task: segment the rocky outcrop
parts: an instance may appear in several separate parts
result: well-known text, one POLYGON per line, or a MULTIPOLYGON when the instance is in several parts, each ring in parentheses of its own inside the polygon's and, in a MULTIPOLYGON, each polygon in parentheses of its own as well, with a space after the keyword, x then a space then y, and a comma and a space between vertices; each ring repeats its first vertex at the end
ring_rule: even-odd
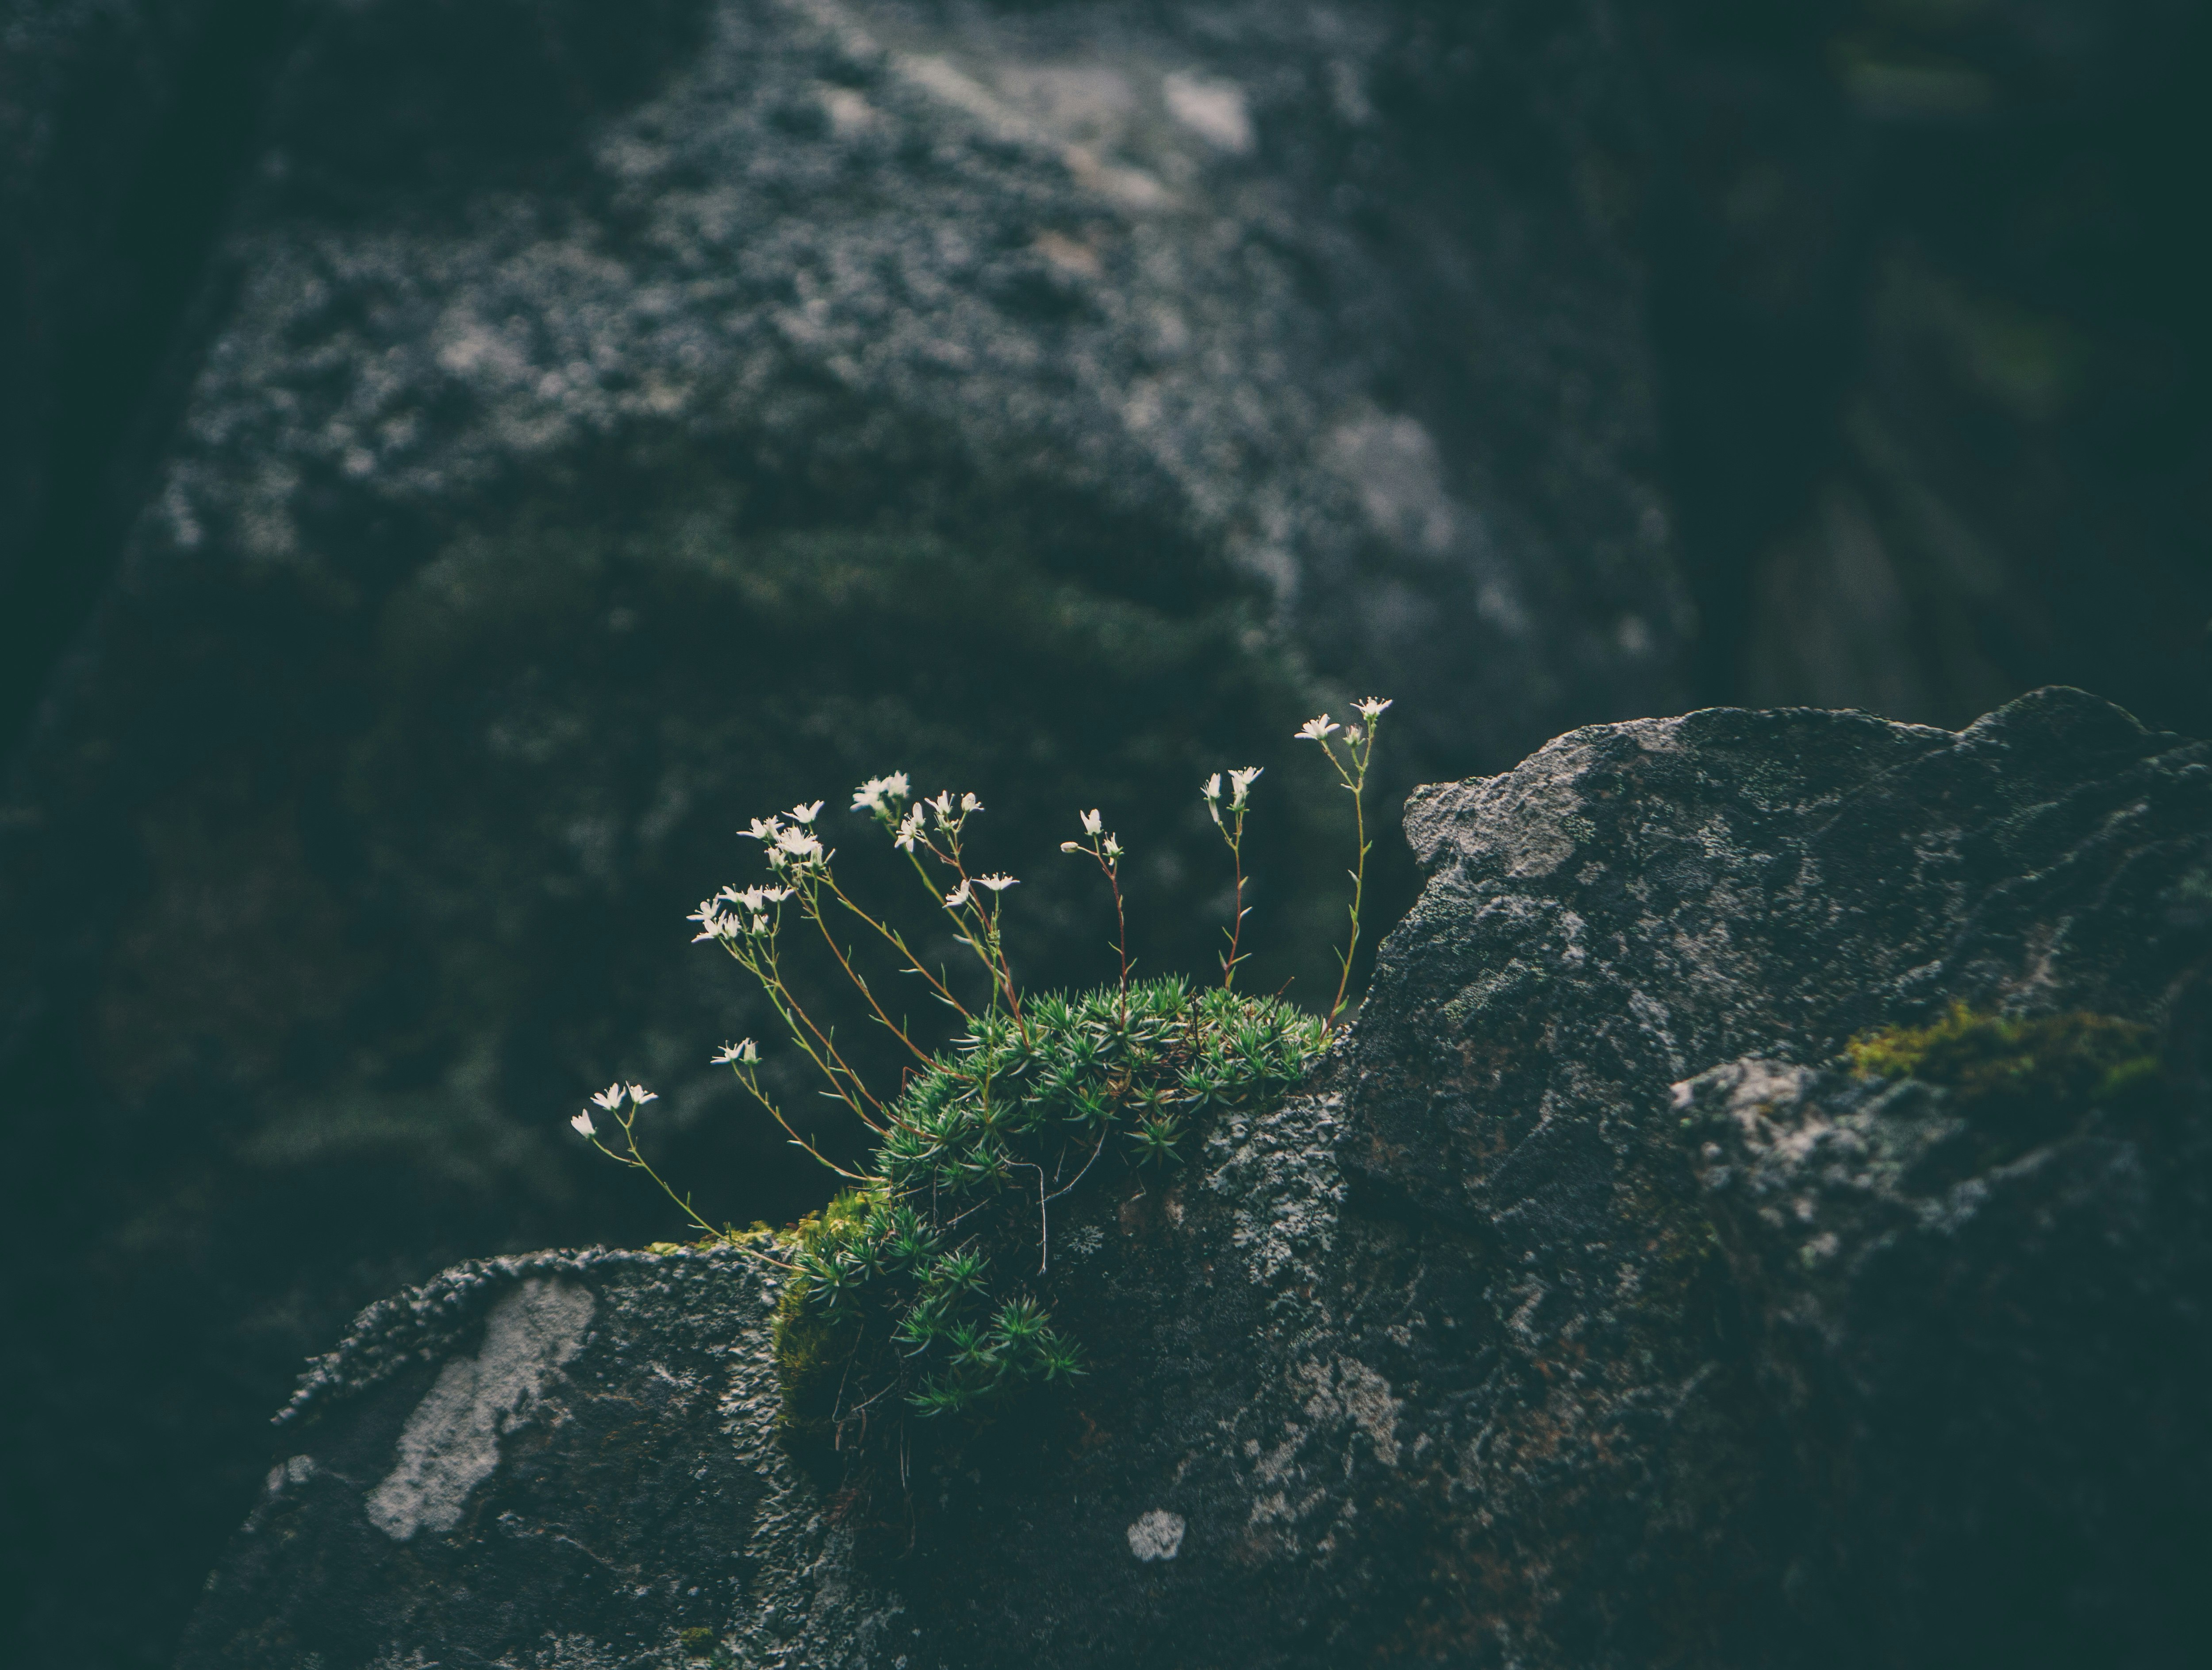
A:
POLYGON ((243 0, 158 5, 0 5, 0 727, 36 710, 0 801, 0 1076, 14 1088, 1 1209, 0 1541, 35 1552, 0 1576, 0 1658, 158 1663, 258 1475, 258 1411, 362 1303, 467 1255, 659 1233, 648 1205, 580 1182, 559 1110, 615 1073, 654 1080, 678 1164, 740 1180, 714 1209, 739 1221, 796 1212, 815 1182, 741 1118, 707 1057, 757 1017, 684 944, 682 912, 725 879, 745 817, 896 768, 981 792, 1038 932, 1018 950, 1040 985, 1097 978, 1094 901, 1055 851, 1076 806, 1105 804, 1147 865, 1131 926, 1157 966, 1207 965, 1222 884, 1193 788, 1224 764, 1263 763, 1297 812, 1255 838, 1277 919, 1267 985, 1322 981, 1340 795, 1298 778, 1290 730, 1351 684, 1399 697, 1405 774, 1495 768, 1564 725, 1668 707, 1685 618, 1662 513, 1625 184, 1636 173, 1630 55, 1601 3, 953 6, 895 0, 243 0))
POLYGON ((182 1666, 660 1663, 1321 1665, 1363 1661, 1542 1666, 2189 1663, 2208 1629, 2188 1550, 2203 1545, 2212 1452, 2191 1413, 2212 1363, 2212 1096, 2203 1034, 2212 938, 2212 746, 2150 732, 2094 698, 2052 689, 1953 734, 1842 713, 1717 711, 1574 732, 1505 774, 1421 792, 1407 818, 1431 879, 1387 944, 1359 1023, 1315 1082, 1268 1114, 1224 1116, 1178 1179, 1090 1199, 1054 1228, 1055 1316, 1092 1351, 1091 1379, 990 1427, 852 1430, 843 1454, 775 1446, 765 1321, 774 1280, 739 1254, 555 1254, 469 1266, 368 1313, 289 1409, 265 1497, 215 1577, 182 1666), (1854 1033, 1942 1017, 1954 1003, 2021 1016, 2114 1015, 2161 1065, 2097 1081, 2013 1073, 2014 1101, 1923 1078, 1862 1079, 1838 1059, 1854 1033))

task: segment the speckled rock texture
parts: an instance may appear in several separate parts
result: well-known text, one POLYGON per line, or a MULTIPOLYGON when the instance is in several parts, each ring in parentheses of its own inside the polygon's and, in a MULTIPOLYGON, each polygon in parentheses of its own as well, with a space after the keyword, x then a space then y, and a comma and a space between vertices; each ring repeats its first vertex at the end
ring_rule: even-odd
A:
POLYGON ((843 1454, 778 1449, 761 1327, 773 1274, 718 1256, 556 1255, 471 1268, 370 1313, 288 1412, 267 1495, 216 1576, 181 1666, 769 1664, 1314 1666, 1373 1662, 1548 1667, 2191 1664, 2212 1639, 2191 1552, 2206 1545, 2212 1453, 2199 1413, 2212 1357, 2212 1096, 2205 977, 2212 945, 2212 746, 2150 732, 2094 698, 2051 689, 1953 734, 1840 713, 1717 711, 1571 732, 1504 775, 1423 791, 1407 813, 1431 879, 1391 937, 1358 1026, 1313 1081, 1275 1111, 1223 1117, 1180 1178, 1086 1201, 1054 1230, 1055 1314, 1093 1351, 1094 1374, 1064 1400, 980 1430, 852 1424, 843 1454), (1928 1018, 1954 999, 2029 1014, 2087 1008, 2157 1027, 2164 1074, 2135 1099, 1961 1142, 1973 1119, 1933 1085, 1851 1079, 1834 1057, 1857 1029, 1928 1018))
POLYGON ((777 1403, 759 1267, 741 1256, 590 1253, 501 1259, 465 1266, 362 1315, 342 1348, 312 1373, 279 1423, 289 1453, 272 1467, 231 1561, 210 1585, 185 1661, 297 1665, 428 1662, 595 1667, 670 1661, 686 1630, 732 1635, 750 1663, 873 1663, 898 1606, 852 1570, 850 1532, 774 1442, 777 1403))
POLYGON ((1604 1, 974 4, 959 0, 0 0, 0 712, 30 715, 0 786, 0 1079, 12 1085, 0 1213, 0 1658, 37 1667, 164 1662, 207 1560, 258 1485, 260 1409, 362 1305, 467 1256, 665 1234, 653 1204, 592 1181, 562 1116, 611 1076, 653 1080, 671 1163, 733 1181, 715 1212, 782 1220, 818 1199, 818 1181, 744 1116, 713 1049, 763 1023, 735 976, 688 946, 682 914, 750 860, 730 837, 750 817, 896 768, 983 795, 994 864, 1023 877, 1021 967, 1042 986, 1100 978, 1097 899, 1056 849, 1076 806, 1109 805, 1133 853, 1132 931, 1153 967, 1210 966, 1226 878, 1192 789, 1224 765, 1263 764, 1284 814, 1254 837, 1273 915, 1255 981, 1323 981, 1344 813, 1291 731, 1316 709, 1376 690, 1399 698, 1395 783, 1501 766, 1563 726, 1672 707, 1686 618, 1662 508, 1632 210, 1641 152, 1631 50, 1604 1), (83 582, 84 632, 21 629, 11 586, 83 582))

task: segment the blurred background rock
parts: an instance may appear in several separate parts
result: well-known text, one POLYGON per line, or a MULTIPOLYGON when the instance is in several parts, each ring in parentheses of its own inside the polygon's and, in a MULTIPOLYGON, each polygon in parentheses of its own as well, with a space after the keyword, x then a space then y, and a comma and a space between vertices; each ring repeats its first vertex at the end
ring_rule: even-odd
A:
MULTIPOLYGON (((1133 847, 1133 934, 1152 968, 1207 966, 1226 890, 1194 786, 1217 766, 1262 762, 1255 980, 1323 996, 1345 812, 1288 736, 1310 712, 1373 690, 1399 697, 1389 786, 1498 768, 1571 725, 1720 701, 1849 705, 1953 726, 2036 683, 2080 683, 2161 726, 2212 731, 2212 449, 2203 217, 2207 9, 2172 0, 1844 0, 1790 8, 1698 0, 1278 5, 744 0, 10 0, 0 11, 0 1070, 9 1095, 0 1199, 0 1652, 20 1665, 159 1665, 265 1463, 265 1417, 356 1308, 462 1255, 672 1233, 667 1213, 566 1139, 583 1091, 622 1073, 661 1090, 659 1140, 714 1216, 788 1218, 822 1190, 752 1123, 707 1054, 763 1020, 680 919, 704 891, 748 872, 744 818, 895 768, 982 793, 989 857, 1021 874, 1016 951, 1040 985, 1104 975, 1102 902, 1055 844, 1092 803, 1133 847)), ((1386 838, 1382 920, 1409 895, 1410 864, 1386 838)))

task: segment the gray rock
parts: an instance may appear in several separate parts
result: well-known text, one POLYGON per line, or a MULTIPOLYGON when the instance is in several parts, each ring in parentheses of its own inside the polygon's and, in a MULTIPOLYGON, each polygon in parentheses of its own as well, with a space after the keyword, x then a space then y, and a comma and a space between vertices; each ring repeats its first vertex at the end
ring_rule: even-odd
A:
MULTIPOLYGON (((718 6, 671 2, 608 30, 586 7, 514 5, 537 39, 518 54, 512 26, 471 23, 459 46, 418 61, 410 42, 442 9, 401 3, 350 9, 313 32, 278 83, 274 133, 224 254, 241 287, 210 353, 129 563, 136 575, 217 561, 302 568, 349 587, 415 567, 441 526, 506 513, 608 453, 744 483, 743 519, 755 529, 918 519, 959 540, 1006 521, 1044 562, 1119 592, 1183 589, 1182 568, 1222 561, 1262 587, 1273 615, 1325 671, 1392 686, 1442 751, 1503 760, 1582 714, 1654 706, 1686 627, 1650 467, 1654 443, 1634 267, 1601 205, 1538 195, 1632 137, 1607 131, 1624 72, 1595 14, 1534 24, 1534 8, 1494 4, 1455 23, 1414 7, 1022 8, 825 0, 718 6), (480 79, 522 76, 567 113, 617 105, 600 119, 496 124, 473 108, 480 79), (1532 77, 1501 56, 1534 27, 1557 58, 1532 77), (398 90, 362 75, 363 58, 396 60, 398 90)), ((538 107, 504 88, 495 109, 538 107)))
POLYGON ((2054 689, 1951 734, 1843 714, 1715 712, 1577 731, 1503 775, 1423 792, 1407 819, 1432 875, 1415 913, 1390 936, 1358 1024, 1313 1082, 1270 1114, 1224 1116, 1180 1180, 1091 1198, 1056 1229, 1055 1317, 1092 1350, 1095 1374, 1065 1400, 977 1430, 884 1424, 799 1475, 772 1448, 760 1325, 769 1277, 726 1261, 590 1254, 469 1270, 369 1314, 287 1416, 286 1529, 264 1508, 241 1534, 187 1643, 183 1667, 445 1662, 648 1663, 1002 1664, 1443 1662, 1538 1666, 2190 1663, 2211 1639, 2190 1549, 2203 1546, 2212 1458, 2197 1410, 2212 1354, 2212 1096, 2205 1035, 2212 931, 2212 746, 2147 732, 2106 703, 2054 689), (1955 999, 2033 1016, 2087 1009, 2162 1028, 2159 1081, 2004 1126, 1932 1084, 1860 1083, 1824 1065, 1856 1029, 1930 1017, 1955 999), (369 1505, 394 1477, 421 1498, 408 1431, 453 1424, 461 1383, 514 1388, 540 1371, 486 1370, 501 1307, 548 1303, 520 1278, 592 1295, 593 1334, 538 1395, 563 1410, 467 1489, 452 1526, 377 1530, 369 1505), (704 1468, 731 1501, 708 1535, 672 1512, 599 1515, 684 1466, 704 1468), (573 1552, 585 1540, 608 1576, 555 1588, 573 1552))
POLYGON ((314 1371, 282 1421, 288 1454, 271 1470, 240 1539, 241 1557, 211 1582, 187 1655, 268 1663, 355 1662, 364 1638, 390 1643, 374 1662, 535 1662, 573 1667, 665 1662, 680 1655, 684 1630, 728 1629, 735 1617, 748 1662, 869 1663, 898 1616, 897 1603, 849 1576, 851 1533, 774 1442, 778 1391, 769 1363, 763 1282, 742 1257, 586 1253, 472 1263, 362 1315, 343 1348, 314 1371))

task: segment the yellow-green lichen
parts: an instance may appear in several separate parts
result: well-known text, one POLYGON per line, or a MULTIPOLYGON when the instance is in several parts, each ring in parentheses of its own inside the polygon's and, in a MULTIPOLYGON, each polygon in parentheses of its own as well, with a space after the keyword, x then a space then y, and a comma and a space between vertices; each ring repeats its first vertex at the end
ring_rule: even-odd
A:
POLYGON ((1961 1104, 1996 1112, 2077 1108, 2112 1102, 2155 1078, 2160 1068, 2148 1027, 2110 1016, 2077 1011, 2027 1019, 1982 1011, 1957 1002, 1942 1018, 1924 1027, 1888 1027, 1855 1037, 1845 1049, 1853 1071, 1860 1078, 1911 1078, 1946 1087, 1961 1104))

